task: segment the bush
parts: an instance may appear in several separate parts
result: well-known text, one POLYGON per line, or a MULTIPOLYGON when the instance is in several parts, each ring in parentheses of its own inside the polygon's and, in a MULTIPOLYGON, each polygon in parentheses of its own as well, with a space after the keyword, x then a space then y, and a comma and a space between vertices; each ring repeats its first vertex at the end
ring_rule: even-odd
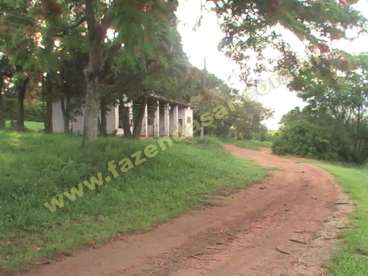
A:
POLYGON ((326 117, 322 118, 315 118, 299 111, 294 111, 285 116, 283 121, 284 125, 275 136, 275 140, 273 146, 273 152, 280 155, 289 154, 325 160, 332 160, 350 162, 363 163, 367 157, 366 150, 363 146, 363 150, 357 149, 357 141, 352 130, 348 127, 335 120, 326 117))
MULTIPOLYGON (((25 120, 28 121, 39 122, 43 122, 44 120, 45 112, 45 108, 41 101, 35 101, 37 102, 27 103, 25 105, 25 120)), ((8 120, 16 120, 17 116, 17 99, 14 97, 5 97, 4 101, 5 111, 5 119, 8 120)))
POLYGON ((5 119, 8 120, 15 120, 16 118, 16 109, 17 103, 16 98, 12 97, 4 97, 4 102, 5 110, 4 115, 5 113, 5 119))
POLYGON ((29 104, 26 104, 25 109, 25 120, 30 121, 39 122, 43 122, 44 120, 45 112, 45 108, 42 102, 38 101, 37 102, 29 104))
POLYGON ((277 154, 293 154, 302 156, 307 157, 313 157, 317 158, 331 160, 336 158, 336 154, 334 154, 331 144, 328 138, 322 129, 315 126, 306 121, 298 121, 298 123, 289 126, 283 129, 276 137, 273 146, 273 151, 277 154))

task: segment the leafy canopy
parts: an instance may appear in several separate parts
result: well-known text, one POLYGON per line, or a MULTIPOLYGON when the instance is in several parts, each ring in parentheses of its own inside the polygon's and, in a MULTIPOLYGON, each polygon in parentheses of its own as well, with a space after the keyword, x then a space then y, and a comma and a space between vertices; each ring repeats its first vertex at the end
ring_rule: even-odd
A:
POLYGON ((226 34, 220 46, 227 54, 242 66, 244 80, 248 78, 251 69, 264 71, 269 63, 281 69, 288 69, 290 65, 297 62, 294 50, 282 34, 285 29, 295 34, 304 44, 311 53, 328 51, 328 41, 345 37, 346 29, 355 27, 358 31, 364 29, 366 22, 363 16, 353 9, 351 5, 358 1, 314 0, 308 0, 304 1, 296 0, 209 0, 220 18, 222 29, 226 34), (272 61, 266 59, 264 49, 272 49, 278 52, 272 56, 272 61), (255 61, 250 59, 254 54, 258 55, 255 61), (256 66, 250 65, 254 61, 256 66))

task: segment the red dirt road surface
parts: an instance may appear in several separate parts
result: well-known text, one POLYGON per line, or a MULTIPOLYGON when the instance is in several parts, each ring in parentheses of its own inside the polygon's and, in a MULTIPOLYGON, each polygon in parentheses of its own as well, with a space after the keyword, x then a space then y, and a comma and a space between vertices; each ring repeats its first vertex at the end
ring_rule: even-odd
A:
POLYGON ((118 275, 196 276, 203 275, 219 276, 240 275, 275 275, 280 276, 293 275, 325 275, 325 266, 335 247, 339 238, 338 229, 343 229, 347 222, 346 215, 352 209, 348 198, 343 194, 330 175, 318 168, 294 159, 288 159, 272 155, 269 150, 254 151, 227 145, 227 149, 237 156, 249 158, 270 169, 270 176, 262 183, 253 185, 234 194, 217 196, 214 201, 214 206, 196 210, 155 228, 147 233, 119 236, 102 247, 85 249, 51 263, 39 266, 24 275, 50 276, 63 275, 73 276, 118 275))

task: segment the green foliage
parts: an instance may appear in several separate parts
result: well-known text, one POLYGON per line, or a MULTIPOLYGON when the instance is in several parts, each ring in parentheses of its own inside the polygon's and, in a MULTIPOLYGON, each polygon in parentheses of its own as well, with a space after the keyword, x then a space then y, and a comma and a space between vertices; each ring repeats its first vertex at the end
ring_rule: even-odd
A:
POLYGON ((42 205, 52 197, 74 186, 98 172, 107 173, 107 163, 111 160, 121 160, 156 140, 136 140, 116 138, 103 138, 81 150, 79 137, 59 135, 48 135, 37 133, 0 132, 0 190, 0 245, 0 269, 18 270, 42 257, 64 252, 89 244, 107 241, 115 234, 149 229, 155 225, 177 216, 190 209, 209 200, 209 195, 221 189, 235 189, 261 179, 265 176, 265 171, 252 162, 237 158, 226 152, 217 140, 209 139, 205 142, 196 140, 177 143, 171 148, 117 179, 78 200, 55 213, 51 213, 42 205))
POLYGON ((41 102, 37 101, 35 102, 34 102, 26 104, 25 109, 25 120, 29 121, 40 122, 44 122, 45 112, 44 104, 41 102))
POLYGON ((321 114, 312 116, 308 109, 301 110, 297 109, 292 111, 284 117, 282 129, 276 134, 273 147, 273 151, 277 154, 291 154, 328 160, 337 160, 351 162, 364 162, 367 157, 367 147, 357 151, 356 142, 349 126, 343 124, 339 121, 326 115, 321 114))
POLYGON ((334 159, 337 157, 334 153, 334 147, 330 138, 330 133, 321 126, 317 126, 301 114, 302 113, 294 110, 293 118, 288 121, 285 121, 285 125, 276 136, 273 148, 274 153, 279 154, 291 154, 324 159, 334 159))
POLYGON ((281 154, 289 153, 326 159, 334 159, 352 162, 364 162, 368 156, 368 70, 367 53, 356 56, 350 56, 345 53, 333 52, 313 58, 291 73, 293 78, 289 86, 297 92, 298 96, 302 98, 307 104, 303 111, 295 110, 286 115, 283 120, 283 125, 274 146, 274 152, 281 154))
POLYGON ((335 0, 302 1, 298 0, 253 0, 249 1, 229 0, 209 0, 222 21, 222 28, 225 33, 221 46, 225 53, 241 65, 244 79, 249 77, 249 70, 262 71, 272 65, 287 71, 298 62, 295 54, 280 30, 286 29, 294 33, 305 45, 311 52, 322 51, 328 51, 328 41, 345 37, 345 30, 354 27, 361 30, 365 28, 366 21, 363 16, 353 9, 351 5, 357 1, 345 1, 345 4, 335 0), (271 62, 263 52, 271 48, 280 52, 280 58, 273 58, 271 62), (251 59, 255 54, 257 59, 251 59))
POLYGON ((232 136, 241 139, 259 139, 266 138, 267 134, 267 128, 261 124, 263 121, 271 116, 272 112, 264 107, 262 104, 247 97, 237 95, 238 91, 229 87, 222 81, 205 71, 202 71, 202 83, 198 85, 197 94, 191 98, 191 102, 194 112, 194 119, 204 126, 205 134, 226 137, 232 136), (214 119, 210 122, 203 117, 210 113, 214 119), (224 109, 224 116, 219 116, 222 118, 217 118, 216 113, 222 114, 224 109))
POLYGON ((26 1, 0 1, 0 53, 5 54, 11 65, 13 70, 10 82, 16 85, 29 77, 35 82, 42 81, 42 94, 49 105, 55 99, 65 101, 64 118, 72 118, 73 114, 80 111, 80 107, 84 102, 86 87, 85 69, 92 70, 89 75, 98 77, 97 90, 92 94, 98 94, 106 104, 113 104, 124 94, 130 98, 134 98, 152 91, 174 98, 183 98, 186 88, 184 80, 187 70, 191 67, 182 49, 180 37, 176 28, 176 20, 175 11, 178 4, 177 1, 143 1, 139 0, 119 1, 88 1, 86 5, 83 1, 26 1))
POLYGON ((7 27, 0 29, 0 50, 9 60, 10 64, 16 67, 15 70, 15 82, 19 81, 24 78, 31 72, 35 71, 39 65, 39 60, 37 57, 36 46, 36 34, 39 29, 37 27, 35 23, 37 18, 36 6, 35 2, 31 4, 26 1, 18 0, 13 1, 0 1, 0 20, 1 24, 7 27))
POLYGON ((230 133, 237 139, 247 139, 249 140, 254 139, 265 140, 267 136, 268 129, 263 125, 263 121, 271 117, 272 115, 272 111, 264 107, 261 103, 246 97, 237 97, 233 103, 235 110, 230 115, 227 121, 231 129, 230 133))
POLYGON ((17 106, 16 99, 13 97, 3 97, 4 105, 4 109, 5 119, 10 120, 15 120, 16 118, 16 104, 17 106))
MULTIPOLYGON (((25 104, 25 120, 30 121, 39 122, 43 122, 44 120, 45 114, 44 105, 42 102, 38 101, 34 101, 25 104)), ((4 109, 5 119, 8 120, 16 120, 17 108, 17 102, 15 98, 13 97, 4 97, 3 102, 4 100, 4 109)))

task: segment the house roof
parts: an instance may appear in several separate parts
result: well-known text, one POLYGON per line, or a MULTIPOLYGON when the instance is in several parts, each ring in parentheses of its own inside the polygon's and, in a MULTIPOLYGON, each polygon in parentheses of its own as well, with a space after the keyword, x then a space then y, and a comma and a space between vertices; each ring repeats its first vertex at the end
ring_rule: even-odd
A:
POLYGON ((184 107, 188 107, 192 106, 188 103, 186 103, 179 101, 171 99, 168 98, 157 94, 153 92, 146 96, 147 98, 157 100, 161 102, 165 102, 165 103, 178 105, 184 107))

